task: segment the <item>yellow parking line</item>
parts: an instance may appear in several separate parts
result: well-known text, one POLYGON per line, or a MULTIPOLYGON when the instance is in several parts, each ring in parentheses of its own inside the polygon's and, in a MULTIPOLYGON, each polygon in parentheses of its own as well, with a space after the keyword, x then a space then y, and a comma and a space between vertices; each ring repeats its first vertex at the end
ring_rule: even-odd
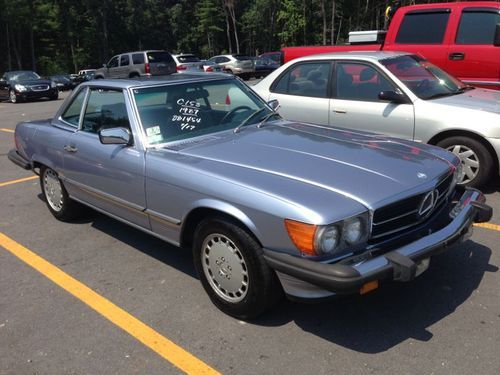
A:
POLYGON ((14 133, 15 131, 11 129, 4 128, 0 128, 0 131, 11 133, 14 133))
POLYGON ((0 187, 2 187, 10 185, 27 181, 34 180, 40 178, 37 176, 32 176, 24 178, 8 181, 0 183, 0 187))
POLYGON ((477 223, 473 225, 476 227, 477 227, 489 229, 497 231, 500 231, 500 225, 493 224, 489 223, 477 223))
POLYGON ((144 323, 139 320, 74 278, 25 247, 0 232, 0 245, 8 251, 81 301, 123 330, 178 368, 188 374, 220 374, 218 372, 144 323))

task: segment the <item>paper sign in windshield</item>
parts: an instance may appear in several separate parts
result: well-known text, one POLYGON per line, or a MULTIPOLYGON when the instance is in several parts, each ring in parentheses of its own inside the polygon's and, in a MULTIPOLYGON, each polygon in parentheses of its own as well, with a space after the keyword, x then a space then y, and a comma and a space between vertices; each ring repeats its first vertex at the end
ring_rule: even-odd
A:
POLYGON ((201 119, 199 116, 200 104, 193 100, 187 100, 182 98, 177 100, 177 103, 179 106, 178 114, 174 114, 172 117, 172 122, 180 123, 180 129, 190 131, 196 129, 196 126, 201 123, 201 119))

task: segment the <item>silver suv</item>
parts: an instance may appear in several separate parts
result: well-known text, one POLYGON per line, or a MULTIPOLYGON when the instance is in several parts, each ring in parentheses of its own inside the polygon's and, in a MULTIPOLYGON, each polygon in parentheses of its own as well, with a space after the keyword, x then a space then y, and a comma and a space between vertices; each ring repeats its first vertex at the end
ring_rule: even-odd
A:
POLYGON ((147 51, 128 52, 112 57, 107 64, 103 64, 103 67, 96 71, 94 79, 111 78, 131 78, 143 76, 152 76, 172 74, 176 72, 176 64, 171 56, 168 52, 161 50, 151 50, 147 51))
POLYGON ((255 71, 253 61, 250 57, 242 55, 221 55, 215 56, 207 60, 207 61, 216 63, 222 66, 223 70, 229 73, 240 76, 244 79, 249 79, 253 75, 255 71))

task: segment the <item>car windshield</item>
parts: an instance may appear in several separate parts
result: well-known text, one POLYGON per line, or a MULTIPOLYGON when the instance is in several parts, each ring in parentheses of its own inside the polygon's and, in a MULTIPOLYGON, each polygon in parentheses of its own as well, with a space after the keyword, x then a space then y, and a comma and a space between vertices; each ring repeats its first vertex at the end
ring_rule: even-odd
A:
POLYGON ((235 79, 159 86, 133 89, 134 96, 144 133, 149 145, 159 145, 171 142, 185 140, 204 135, 230 130, 237 130, 243 125, 257 124, 273 111, 259 97, 244 84, 235 79))
POLYGON ((459 94, 470 88, 457 79, 451 76, 436 66, 426 60, 414 55, 405 55, 381 60, 381 63, 407 86, 415 95, 422 99, 431 99, 444 96, 459 94))
POLYGON ((197 57, 193 55, 181 55, 177 56, 177 60, 178 59, 180 63, 187 63, 200 62, 200 59, 197 57))
POLYGON ((8 73, 7 75, 8 79, 15 81, 23 81, 27 80, 40 79, 40 76, 36 73, 32 71, 18 71, 20 72, 16 72, 8 73))

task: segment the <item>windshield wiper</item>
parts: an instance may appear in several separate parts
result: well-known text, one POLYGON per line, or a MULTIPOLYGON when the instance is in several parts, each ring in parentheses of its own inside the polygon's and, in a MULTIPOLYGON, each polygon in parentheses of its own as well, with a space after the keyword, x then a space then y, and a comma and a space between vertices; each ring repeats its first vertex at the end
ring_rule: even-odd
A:
POLYGON ((466 91, 473 90, 476 88, 470 85, 465 85, 461 87, 456 90, 455 93, 460 94, 458 93, 462 93, 466 91))
POLYGON ((267 108, 268 107, 262 107, 254 112, 239 124, 233 131, 235 134, 238 133, 241 128, 245 125, 252 119, 257 115, 267 108))
POLYGON ((265 122, 267 122, 271 117, 276 115, 277 116, 281 117, 278 113, 273 111, 274 112, 272 112, 268 114, 261 120, 257 126, 259 128, 261 128, 265 122))

